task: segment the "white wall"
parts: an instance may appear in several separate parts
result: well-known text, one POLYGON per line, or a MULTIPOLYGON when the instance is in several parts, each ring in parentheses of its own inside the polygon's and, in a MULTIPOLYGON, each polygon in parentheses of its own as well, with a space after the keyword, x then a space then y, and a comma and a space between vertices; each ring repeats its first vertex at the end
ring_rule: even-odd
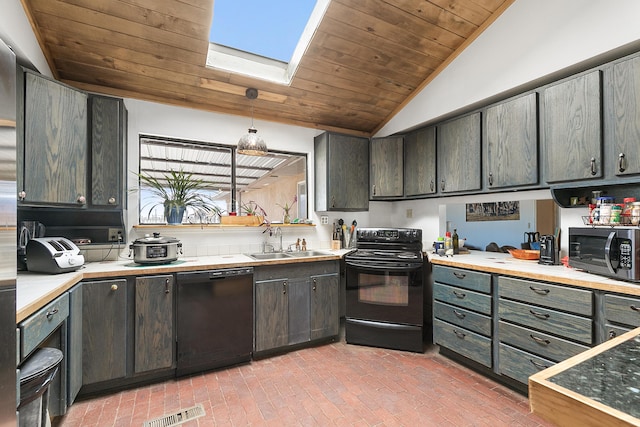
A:
MULTIPOLYGON (((611 50, 640 40, 640 25, 636 22, 640 12, 640 1, 633 0, 516 0, 495 23, 384 127, 376 136, 385 136, 412 128, 491 97, 611 50)), ((129 112, 129 166, 137 169, 137 136, 139 132, 233 144, 248 128, 248 119, 126 99, 129 112)), ((329 224, 341 217, 349 224, 355 218, 361 226, 415 226, 423 229, 425 245, 444 231, 447 203, 465 203, 470 197, 452 197, 392 203, 373 202, 368 213, 333 213, 329 215, 329 224), (406 218, 406 209, 413 209, 413 218, 406 218)), ((19 0, 4 0, 0 17, 0 36, 7 39, 45 74, 50 74, 19 0)), ((313 171, 312 140, 317 130, 257 121, 256 126, 268 145, 276 149, 310 153, 309 170, 313 171)), ((181 232, 190 243, 188 251, 200 253, 223 253, 237 245, 257 245, 263 237, 258 230, 243 232, 181 232)), ((548 191, 474 195, 472 201, 527 200, 537 198, 551 198, 548 191)), ((332 226, 319 226, 306 231, 311 247, 322 247, 329 238, 332 226)), ((564 234, 568 225, 580 225, 580 209, 562 209, 560 215, 564 234)), ((285 229, 285 242, 295 240, 301 232, 285 229)), ((309 173, 309 199, 313 201, 313 173, 309 173)), ((130 207, 137 207, 137 202, 130 200, 130 207)))

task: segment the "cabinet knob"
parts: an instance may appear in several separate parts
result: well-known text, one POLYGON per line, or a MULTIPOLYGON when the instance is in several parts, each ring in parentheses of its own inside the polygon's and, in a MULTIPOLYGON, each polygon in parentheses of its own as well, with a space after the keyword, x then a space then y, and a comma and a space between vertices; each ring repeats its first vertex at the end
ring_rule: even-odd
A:
POLYGON ((79 197, 78 195, 77 201, 78 203, 83 205, 86 204, 86 200, 85 196, 80 195, 79 197))
POLYGON ((18 197, 20 201, 24 201, 26 199, 27 195, 25 191, 21 191, 18 193, 18 197))
POLYGON ((116 291, 118 289, 118 285, 116 284, 112 284, 111 287, 111 291, 116 291))
POLYGON ((315 291, 316 291, 317 285, 317 279, 315 278, 313 279, 313 283, 312 290, 315 291))
POLYGON ((114 197, 110 197, 108 200, 108 204, 112 205, 116 204, 116 198, 114 197))
POLYGON ((618 169, 621 173, 625 171, 626 169, 625 153, 621 153, 619 154, 618 163, 618 169))
POLYGON ((592 176, 597 174, 596 166, 596 160, 593 156, 590 161, 590 172, 592 176))
POLYGON ((287 281, 283 282, 283 294, 287 294, 286 293, 287 282, 285 282, 287 281))

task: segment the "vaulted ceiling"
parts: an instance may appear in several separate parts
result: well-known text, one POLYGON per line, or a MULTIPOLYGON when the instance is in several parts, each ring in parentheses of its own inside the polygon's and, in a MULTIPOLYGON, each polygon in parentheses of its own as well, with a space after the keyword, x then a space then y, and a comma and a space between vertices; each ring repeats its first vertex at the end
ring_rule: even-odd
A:
MULTIPOLYGON (((249 116, 252 109, 244 91, 249 87, 258 88, 259 96, 253 103, 256 118, 283 123, 368 136, 377 131, 491 24, 515 0, 332 0, 289 86, 282 85, 206 67, 209 29, 213 11, 213 0, 21 0, 55 79, 84 90, 230 114, 249 116)), ((247 20, 260 19, 247 12, 247 20)))

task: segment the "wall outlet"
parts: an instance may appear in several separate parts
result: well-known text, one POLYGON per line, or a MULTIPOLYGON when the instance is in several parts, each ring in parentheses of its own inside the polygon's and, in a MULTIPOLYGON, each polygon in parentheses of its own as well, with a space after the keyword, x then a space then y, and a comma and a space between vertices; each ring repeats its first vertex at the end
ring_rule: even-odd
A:
POLYGON ((327 225, 328 223, 328 215, 321 215, 320 218, 320 223, 324 225, 327 225))
POLYGON ((411 218, 413 217, 413 213, 412 209, 407 209, 406 212, 406 218, 411 218))
POLYGON ((119 242, 123 240, 123 229, 121 228, 109 228, 108 231, 108 241, 111 242, 119 242))

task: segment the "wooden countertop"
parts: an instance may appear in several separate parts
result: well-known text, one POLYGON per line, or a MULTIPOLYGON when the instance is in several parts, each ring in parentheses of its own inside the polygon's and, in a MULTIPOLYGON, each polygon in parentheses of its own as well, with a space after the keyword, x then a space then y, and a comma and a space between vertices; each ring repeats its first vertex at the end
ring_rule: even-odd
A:
POLYGON ((498 253, 478 251, 470 251, 469 253, 445 257, 431 253, 427 254, 432 264, 449 266, 487 272, 552 282, 598 290, 640 296, 640 283, 626 282, 596 275, 560 265, 556 266, 542 265, 535 261, 522 260, 514 258, 509 253, 498 253))
POLYGON ((51 301, 84 279, 90 279, 173 273, 177 272, 213 269, 298 263, 340 259, 344 255, 352 250, 322 250, 327 256, 295 257, 273 260, 255 260, 244 254, 239 254, 199 257, 183 257, 171 264, 142 266, 134 263, 133 260, 107 261, 103 262, 87 263, 80 269, 74 272, 53 275, 29 272, 18 272, 16 288, 16 323, 19 323, 51 301))
POLYGON ((640 426, 640 419, 627 412, 634 411, 637 415, 640 404, 640 387, 637 381, 637 357, 629 358, 628 349, 622 350, 623 346, 631 348, 637 354, 640 338, 640 328, 637 328, 535 374, 529 377, 529 399, 532 412, 561 427, 640 426), (597 389, 590 398, 577 391, 578 386, 567 385, 571 382, 564 380, 565 386, 560 385, 552 379, 572 369, 577 370, 577 377, 586 378, 591 388, 597 389), (625 362, 630 363, 634 374, 628 376, 621 367, 625 362), (592 360, 603 372, 598 378, 594 372, 594 368, 587 363, 592 360), (605 403, 607 398, 622 407, 616 409, 605 403), (616 374, 623 376, 622 382, 611 370, 617 370, 616 374), (604 396, 603 402, 594 399, 599 395, 604 396), (626 400, 620 399, 620 393, 626 394, 626 400), (577 367, 582 363, 586 364, 582 367, 577 367))

